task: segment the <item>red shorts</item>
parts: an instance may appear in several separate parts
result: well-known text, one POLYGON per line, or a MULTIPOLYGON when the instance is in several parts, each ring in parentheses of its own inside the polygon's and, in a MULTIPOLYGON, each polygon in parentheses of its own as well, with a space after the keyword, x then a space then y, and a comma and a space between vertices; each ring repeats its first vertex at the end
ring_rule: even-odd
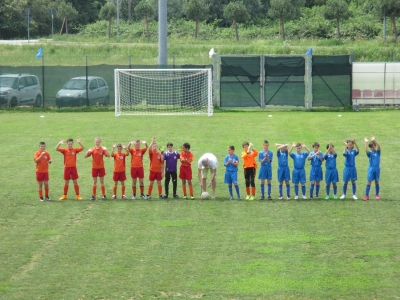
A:
POLYGON ((49 174, 47 171, 46 173, 40 172, 36 172, 36 178, 38 182, 47 181, 49 180, 49 174))
POLYGON ((126 179, 126 173, 124 172, 114 172, 113 175, 113 180, 116 181, 125 181, 126 179))
POLYGON ((154 180, 161 181, 162 179, 162 172, 156 172, 150 171, 149 178, 150 181, 156 181, 154 180))
POLYGON ((180 167, 180 171, 179 178, 185 180, 192 180, 192 170, 190 166, 185 166, 181 165, 180 167))
POLYGON ((92 177, 104 177, 106 175, 105 170, 105 168, 97 169, 92 168, 92 177))
POLYGON ((77 169, 76 167, 65 167, 64 170, 64 180, 71 180, 69 179, 75 180, 79 178, 78 174, 77 169))
POLYGON ((138 178, 144 178, 144 168, 142 167, 138 168, 131 168, 131 178, 135 179, 138 178))

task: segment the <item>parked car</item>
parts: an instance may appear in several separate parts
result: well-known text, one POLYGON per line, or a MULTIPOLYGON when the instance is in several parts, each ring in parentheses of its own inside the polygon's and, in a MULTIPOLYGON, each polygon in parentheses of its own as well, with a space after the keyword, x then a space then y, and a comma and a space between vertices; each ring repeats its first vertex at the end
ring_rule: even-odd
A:
POLYGON ((39 81, 37 76, 29 74, 2 74, 0 77, 0 105, 5 106, 31 105, 38 107, 42 106, 42 94, 39 81))
MULTIPOLYGON (((72 78, 65 83, 61 90, 58 91, 56 97, 56 106, 60 107, 65 106, 77 106, 86 105, 86 76, 81 76, 72 78)), ((91 76, 87 76, 88 86, 88 93, 89 105, 94 105, 98 104, 109 105, 109 88, 107 84, 103 78, 99 77, 91 76)))

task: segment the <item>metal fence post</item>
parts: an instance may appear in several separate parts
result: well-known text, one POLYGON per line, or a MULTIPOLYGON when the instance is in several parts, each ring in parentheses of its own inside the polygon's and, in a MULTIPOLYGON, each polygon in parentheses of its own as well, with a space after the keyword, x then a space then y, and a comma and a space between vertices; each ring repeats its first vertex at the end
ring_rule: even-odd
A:
POLYGON ((217 73, 218 75, 217 70, 218 58, 218 54, 214 54, 213 57, 213 105, 216 106, 218 105, 219 106, 217 102, 217 73))
POLYGON ((89 83, 88 78, 88 55, 86 55, 86 105, 89 106, 89 102, 88 91, 89 90, 88 83, 89 83))
POLYGON ((42 108, 44 108, 45 96, 45 87, 44 70, 44 56, 42 53, 42 108))
POLYGON ((306 109, 311 110, 312 108, 312 100, 313 102, 312 93, 312 54, 306 54, 305 56, 306 62, 305 67, 306 65, 306 97, 305 101, 307 106, 306 109))
POLYGON ((265 61, 265 57, 266 56, 262 55, 260 57, 260 107, 263 109, 265 109, 265 83, 265 67, 264 69, 265 61))

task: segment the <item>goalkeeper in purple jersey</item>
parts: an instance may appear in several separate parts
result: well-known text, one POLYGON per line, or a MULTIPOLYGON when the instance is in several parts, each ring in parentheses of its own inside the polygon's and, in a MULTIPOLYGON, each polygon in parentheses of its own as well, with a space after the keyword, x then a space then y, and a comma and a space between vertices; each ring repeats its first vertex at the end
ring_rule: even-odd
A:
POLYGON ((169 192, 169 183, 172 177, 173 191, 173 197, 176 198, 180 198, 177 194, 177 162, 178 162, 180 158, 180 154, 177 152, 173 150, 173 143, 169 142, 166 144, 168 150, 163 153, 164 164, 165 166, 165 192, 164 199, 168 198, 169 192))
POLYGON ((376 140, 374 136, 371 136, 371 140, 368 144, 368 139, 364 137, 365 145, 365 150, 367 155, 369 159, 369 165, 367 175, 366 196, 362 199, 365 201, 369 200, 369 194, 372 181, 375 181, 375 199, 378 200, 380 199, 379 193, 380 185, 379 187, 380 171, 380 163, 381 149, 379 144, 376 140), (367 150, 369 146, 370 150, 367 150))

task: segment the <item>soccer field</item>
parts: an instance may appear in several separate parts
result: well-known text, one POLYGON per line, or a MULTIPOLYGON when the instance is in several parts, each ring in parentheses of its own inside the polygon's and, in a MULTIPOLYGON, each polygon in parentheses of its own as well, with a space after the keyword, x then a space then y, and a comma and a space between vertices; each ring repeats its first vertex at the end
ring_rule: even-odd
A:
MULTIPOLYGON (((0 117, 1 139, 4 153, 1 161, 0 236, 0 299, 308 299, 397 299, 400 294, 400 217, 398 152, 400 127, 398 110, 352 112, 218 112, 211 116, 148 116, 114 117, 113 112, 79 113, 36 112, 22 113, 2 112, 0 117), (61 139, 81 137, 86 149, 93 146, 96 135, 102 138, 102 145, 111 150, 111 142, 128 144, 133 139, 150 141, 154 135, 162 146, 173 141, 176 150, 185 142, 190 142, 194 158, 193 177, 195 200, 171 199, 90 201, 92 181, 91 174, 91 158, 84 159, 84 152, 77 155, 81 201, 76 201, 71 186, 68 201, 57 201, 63 190, 63 156, 53 149, 61 139), (357 193, 360 200, 323 200, 326 185, 321 181, 320 200, 278 200, 277 164, 275 143, 304 142, 310 149, 313 142, 320 142, 322 151, 330 140, 338 153, 337 163, 340 181, 342 177, 344 140, 355 138, 361 150, 356 160, 358 174, 357 193), (261 151, 264 138, 268 140, 274 153, 272 189, 273 201, 230 201, 227 186, 223 184, 224 172, 223 160, 227 153, 227 146, 234 145, 239 158, 243 141, 250 141, 261 151), (368 158, 365 153, 363 138, 375 135, 382 148, 381 167, 381 200, 362 201, 365 191, 368 158), (197 177, 197 160, 204 152, 211 152, 219 159, 216 200, 199 200, 200 189, 197 177), (45 141, 53 161, 50 167, 50 202, 39 202, 33 157, 40 141, 45 141)), ((106 185, 108 199, 112 194, 112 159, 106 159, 106 185)), ((241 195, 245 194, 243 171, 240 167, 238 176, 241 195)), ((144 161, 146 179, 148 175, 149 159, 146 153, 144 161)), ((307 163, 307 196, 309 192, 309 163, 307 163)), ((128 200, 131 196, 129 178, 126 182, 128 200)), ((256 179, 257 199, 260 195, 260 181, 256 179)), ((338 196, 342 193, 342 181, 338 185, 338 196)), ((180 180, 177 194, 182 195, 180 180)), ((376 191, 372 184, 371 195, 376 191)), ((145 192, 149 183, 145 180, 145 192)))

